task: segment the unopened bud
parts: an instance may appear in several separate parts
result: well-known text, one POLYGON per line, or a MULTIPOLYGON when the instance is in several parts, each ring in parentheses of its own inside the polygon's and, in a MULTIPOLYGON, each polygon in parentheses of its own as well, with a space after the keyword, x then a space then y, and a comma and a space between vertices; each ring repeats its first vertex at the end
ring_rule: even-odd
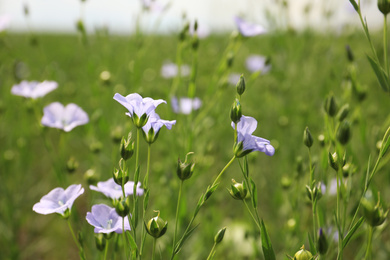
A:
POLYGON ((332 93, 331 95, 328 96, 325 101, 324 106, 325 111, 330 117, 334 117, 337 113, 338 110, 336 102, 334 97, 332 93))
POLYGON ((382 205, 381 206, 380 196, 376 204, 375 201, 373 197, 372 196, 368 196, 369 192, 365 197, 362 198, 361 203, 363 207, 363 214, 368 224, 373 227, 381 225, 386 219, 388 214, 388 210, 385 212, 382 205))
POLYGON ((329 151, 328 156, 328 160, 331 167, 336 171, 338 171, 338 157, 336 152, 332 154, 329 151))
POLYGON ((220 230, 218 232, 215 236, 214 238, 214 242, 215 244, 219 244, 223 240, 226 229, 226 227, 225 227, 220 230))
POLYGON ((304 131, 303 137, 303 141, 305 145, 309 148, 312 146, 313 142, 313 138, 308 127, 306 127, 304 131))
POLYGON ((378 0, 377 4, 378 6, 378 8, 382 14, 386 16, 390 11, 390 0, 378 0))
POLYGON ((199 46, 199 38, 196 32, 193 35, 191 44, 192 48, 194 51, 198 50, 199 46))
POLYGON ((317 137, 319 143, 321 147, 324 147, 325 143, 325 136, 322 134, 318 135, 318 139, 317 137))
POLYGON ((350 127, 350 123, 347 121, 343 121, 340 126, 337 132, 337 140, 343 145, 347 144, 350 139, 351 134, 350 127))
POLYGON ((66 168, 68 172, 68 173, 72 173, 77 169, 79 165, 75 158, 74 157, 70 157, 68 161, 67 160, 66 168))
POLYGON ((180 41, 184 41, 187 35, 189 29, 189 25, 190 26, 188 22, 187 22, 182 29, 179 34, 179 39, 180 41))
POLYGON ((311 260, 313 256, 310 251, 305 250, 304 244, 299 251, 295 254, 293 259, 296 260, 311 260))
POLYGON ((339 111, 337 115, 337 120, 338 118, 339 122, 342 122, 348 115, 350 110, 349 108, 349 104, 346 104, 342 106, 339 111))
POLYGON ((126 198, 121 197, 117 200, 116 200, 114 204, 115 204, 115 209, 118 215, 122 217, 124 217, 128 215, 130 211, 130 200, 128 195, 126 198))
POLYGON ((103 251, 105 249, 106 245, 106 239, 104 237, 103 233, 95 233, 95 241, 96 247, 99 251, 103 251))
POLYGON ((233 123, 234 122, 236 124, 239 122, 242 116, 242 112, 241 105, 238 99, 236 99, 233 104, 230 111, 230 117, 233 123))
POLYGON ((232 181, 233 183, 230 190, 228 190, 230 195, 235 199, 238 200, 244 200, 246 197, 248 193, 248 190, 246 185, 245 182, 241 183, 237 183, 234 179, 232 181))
POLYGON ((180 158, 178 159, 177 170, 177 175, 179 178, 179 179, 183 181, 190 178, 192 175, 194 170, 195 164, 196 163, 191 162, 190 164, 188 161, 188 155, 190 155, 194 153, 192 152, 188 153, 187 152, 186 158, 184 162, 181 162, 180 158))
POLYGON ((123 136, 122 138, 120 146, 120 150, 121 156, 124 160, 127 160, 131 158, 134 152, 134 142, 132 142, 131 133, 131 131, 128 135, 128 137, 126 140, 123 136))
POLYGON ((167 230, 168 222, 159 217, 160 212, 158 210, 158 215, 155 217, 149 220, 150 221, 146 224, 145 222, 145 227, 149 235, 150 235, 155 238, 158 238, 165 234, 167 230))
POLYGON ((319 229, 319 234, 317 242, 317 248, 320 255, 325 255, 328 249, 328 244, 326 236, 324 233, 322 228, 319 229))
POLYGON ((236 85, 236 89, 237 93, 241 96, 245 91, 246 86, 245 83, 245 79, 242 73, 240 77, 240 78, 237 84, 236 85))

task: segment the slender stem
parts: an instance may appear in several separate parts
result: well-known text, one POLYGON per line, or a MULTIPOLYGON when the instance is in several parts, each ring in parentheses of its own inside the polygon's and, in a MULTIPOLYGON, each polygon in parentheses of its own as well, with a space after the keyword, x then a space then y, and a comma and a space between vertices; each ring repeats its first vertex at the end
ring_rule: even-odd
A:
POLYGON ((144 184, 143 182, 144 189, 147 189, 148 187, 148 182, 150 167, 151 150, 151 145, 149 142, 148 144, 147 161, 147 167, 146 174, 144 180, 144 184))
POLYGON ((127 248, 126 243, 127 245, 126 233, 125 235, 124 220, 124 216, 122 219, 122 227, 123 243, 124 249, 126 257, 126 259, 129 259, 127 248))
POLYGON ((312 168, 312 162, 310 148, 308 148, 309 163, 310 179, 309 187, 312 188, 313 188, 314 174, 314 172, 312 168))
POLYGON ((245 200, 242 200, 247 209, 251 216, 253 220, 259 229, 260 233, 261 232, 261 228, 259 223, 251 211, 248 205, 245 200))
POLYGON ((104 260, 108 259, 107 258, 107 252, 108 254, 109 241, 111 240, 107 239, 106 238, 106 243, 104 256, 104 260))
POLYGON ((389 67, 388 63, 387 48, 387 15, 384 15, 383 35, 383 45, 384 55, 385 71, 387 74, 388 76, 389 74, 389 67))
POLYGON ((237 127, 237 123, 235 123, 234 134, 234 144, 238 143, 237 142, 237 135, 238 137, 237 131, 238 133, 237 127))
POLYGON ((185 181, 181 180, 179 190, 177 205, 176 211, 175 224, 174 234, 173 243, 173 247, 174 247, 176 243, 177 231, 178 224, 179 218, 179 213, 181 197, 183 182, 185 181))
POLYGON ((371 259, 372 243, 373 231, 373 227, 371 226, 370 225, 369 230, 368 239, 366 252, 365 257, 364 259, 367 260, 371 259))
POLYGON ((85 259, 85 254, 81 245, 76 237, 71 224, 69 218, 67 220, 68 225, 72 235, 73 239, 77 246, 80 252, 82 253, 83 257, 84 258, 81 258, 81 255, 80 257, 81 259, 85 259))
POLYGON ((158 239, 154 238, 153 241, 152 257, 152 260, 154 260, 155 256, 156 241, 158 239))
POLYGON ((212 185, 211 186, 211 187, 215 185, 216 185, 216 184, 222 176, 223 174, 226 170, 233 162, 236 158, 235 154, 232 158, 225 166, 221 171, 214 181, 212 185))
MULTIPOLYGON (((147 169, 143 184, 145 192, 148 188, 148 179, 150 168, 151 149, 151 145, 149 142, 148 146, 147 165, 147 169)), ((141 260, 142 257, 144 244, 146 235, 145 230, 145 225, 142 225, 141 232, 141 239, 140 252, 139 256, 141 260)), ((145 202, 146 202, 144 199, 143 204, 143 210, 142 212, 143 214, 141 219, 143 220, 146 213, 145 210, 146 210, 145 206, 145 202)))
POLYGON ((140 135, 140 128, 137 128, 136 146, 136 157, 135 170, 136 172, 139 164, 139 145, 140 141, 139 143, 140 135))
POLYGON ((214 250, 215 252, 216 243, 214 242, 213 246, 206 260, 210 260, 213 258, 214 250))

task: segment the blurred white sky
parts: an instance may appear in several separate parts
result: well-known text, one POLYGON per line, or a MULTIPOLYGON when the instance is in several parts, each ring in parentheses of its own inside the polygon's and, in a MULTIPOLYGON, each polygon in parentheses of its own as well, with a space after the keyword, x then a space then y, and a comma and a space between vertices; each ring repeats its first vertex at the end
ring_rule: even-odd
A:
MULTIPOLYGON (((235 27, 232 17, 239 14, 248 21, 261 24, 267 27, 276 26, 285 26, 288 19, 293 28, 299 29, 308 24, 313 27, 320 29, 331 27, 339 30, 347 25, 358 24, 358 16, 354 13, 348 0, 288 0, 290 7, 287 14, 280 9, 280 0, 154 0, 162 3, 171 2, 170 8, 165 13, 151 12, 142 13, 141 25, 143 29, 149 31, 170 32, 177 31, 180 26, 184 12, 189 19, 198 19, 200 26, 210 31, 232 31, 235 27), (329 20, 324 19, 325 11, 332 11, 335 15, 329 20), (303 11, 308 2, 312 4, 311 11, 307 16, 303 11)), ((7 15, 11 19, 9 30, 14 31, 24 31, 28 30, 41 31, 48 31, 75 32, 75 22, 82 17, 88 32, 92 32, 97 28, 108 27, 110 32, 119 33, 126 33, 133 32, 136 27, 136 20, 141 11, 141 0, 87 0, 82 5, 81 0, 0 0, 0 16, 7 15), (29 10, 29 17, 25 16, 23 10, 26 5, 29 10)), ((364 3, 363 10, 370 26, 380 26, 382 22, 382 17, 376 7, 376 0, 360 0, 364 3)))

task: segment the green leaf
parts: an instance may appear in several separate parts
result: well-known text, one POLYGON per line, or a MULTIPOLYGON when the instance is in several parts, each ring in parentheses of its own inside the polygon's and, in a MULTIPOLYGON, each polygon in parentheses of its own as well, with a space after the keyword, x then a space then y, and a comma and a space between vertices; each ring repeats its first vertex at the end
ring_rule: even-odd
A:
POLYGON ((383 157, 386 153, 390 145, 390 127, 389 127, 386 132, 382 140, 381 150, 380 151, 380 156, 383 157))
POLYGON ((364 217, 361 217, 355 224, 348 232, 344 239, 343 240, 343 248, 345 248, 349 242, 351 238, 353 235, 362 224, 364 221, 364 217))
POLYGON ((128 235, 129 240, 130 244, 131 252, 131 259, 136 259, 137 255, 138 248, 136 243, 133 237, 134 236, 128 235))
POLYGON ((247 157, 246 155, 244 158, 244 171, 245 171, 244 173, 247 179, 249 176, 249 169, 247 157))
POLYGON ((316 253, 316 249, 313 239, 310 234, 311 233, 308 233, 308 237, 310 249, 310 251, 316 253))
POLYGON ((261 233, 261 238, 263 253, 265 260, 275 260, 275 254, 273 250, 271 241, 266 229, 263 219, 260 223, 261 233))
POLYGON ((382 68, 378 63, 378 62, 372 59, 371 57, 367 55, 367 57, 371 65, 371 66, 375 73, 378 81, 385 92, 388 92, 390 88, 389 79, 385 72, 382 68))
POLYGON ((253 180, 250 178, 251 187, 252 191, 252 204, 254 209, 257 209, 257 189, 255 184, 253 180))
POLYGON ((192 233, 199 225, 198 223, 195 227, 194 225, 194 227, 184 234, 183 235, 183 236, 178 242, 175 247, 174 251, 174 255, 175 255, 180 251, 182 246, 186 240, 190 237, 192 233))

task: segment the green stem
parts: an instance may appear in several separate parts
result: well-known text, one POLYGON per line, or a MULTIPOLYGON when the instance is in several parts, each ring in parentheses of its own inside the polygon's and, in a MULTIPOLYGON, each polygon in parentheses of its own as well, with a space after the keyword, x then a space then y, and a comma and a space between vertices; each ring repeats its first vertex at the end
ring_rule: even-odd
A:
POLYGON ((147 161, 147 167, 146 174, 145 176, 143 185, 145 190, 148 188, 148 181, 150 169, 150 165, 151 151, 151 145, 149 142, 148 144, 147 161))
POLYGON ((215 252, 216 243, 214 242, 213 246, 206 260, 210 260, 213 258, 214 250, 215 252))
POLYGON ((106 239, 106 243, 104 256, 104 260, 108 259, 107 258, 108 249, 109 245, 109 239, 106 239))
POLYGON ((152 257, 152 260, 154 260, 155 256, 156 241, 158 239, 154 238, 153 241, 152 257))
POLYGON ((126 233, 125 235, 124 220, 124 216, 122 219, 122 228, 123 244, 125 253, 126 259, 129 259, 127 248, 126 243, 127 245, 126 233))
MULTIPOLYGON (((144 188, 145 192, 147 191, 148 187, 148 182, 150 167, 151 149, 151 145, 149 142, 148 146, 147 165, 147 169, 145 177, 143 183, 144 188)), ((141 234, 141 238, 140 253, 139 255, 141 260, 142 257, 144 244, 146 236, 145 227, 145 225, 142 225, 141 234)), ((143 220, 146 214, 145 202, 147 202, 144 199, 143 204, 143 211, 142 220, 143 220)))
POLYGON ((373 231, 373 227, 371 226, 370 225, 369 230, 368 239, 366 252, 365 257, 364 259, 367 260, 371 259, 372 243, 373 231))
POLYGON ((226 170, 233 162, 236 158, 235 154, 232 158, 225 166, 221 171, 214 181, 212 185, 211 186, 211 187, 217 184, 217 183, 222 176, 223 174, 226 170))
POLYGON ((253 220, 259 229, 259 232, 261 232, 261 228, 259 223, 251 211, 248 205, 245 200, 242 200, 247 209, 251 216, 253 220))
POLYGON ((383 35, 383 45, 384 55, 385 71, 388 76, 389 74, 389 67, 388 63, 387 48, 387 15, 384 15, 383 35))
POLYGON ((83 257, 83 258, 81 256, 80 254, 80 259, 84 259, 86 259, 85 254, 81 245, 76 237, 71 224, 69 218, 67 220, 68 225, 74 241, 76 244, 80 252, 82 253, 83 257))
POLYGON ((179 218, 179 213, 181 197, 183 182, 185 181, 181 180, 179 190, 177 205, 176 211, 175 224, 174 234, 173 243, 173 247, 174 247, 176 243, 177 231, 178 224, 179 218))
POLYGON ((136 157, 135 170, 136 172, 139 164, 139 145, 140 141, 139 143, 140 135, 140 128, 137 128, 136 146, 136 157))

